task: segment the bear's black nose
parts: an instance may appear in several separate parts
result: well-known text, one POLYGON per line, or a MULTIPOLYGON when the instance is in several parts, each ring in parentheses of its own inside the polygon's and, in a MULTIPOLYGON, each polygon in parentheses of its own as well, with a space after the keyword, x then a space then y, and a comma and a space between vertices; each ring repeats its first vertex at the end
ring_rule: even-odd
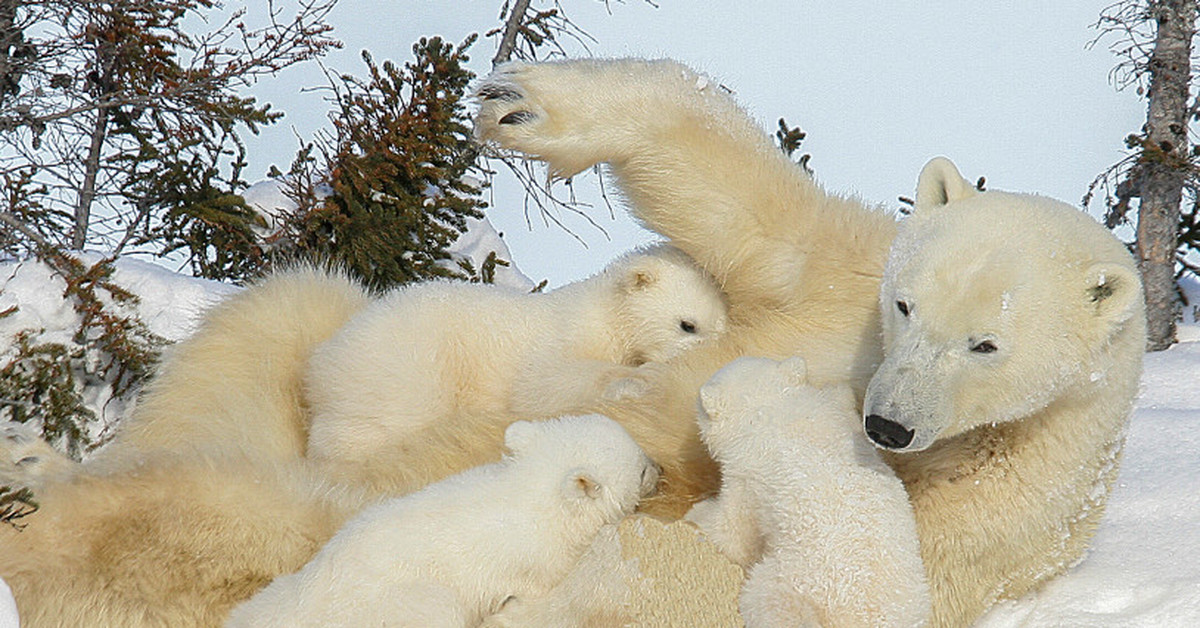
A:
POLYGON ((914 435, 914 430, 905 428, 900 424, 878 415, 868 415, 865 420, 865 429, 870 439, 880 446, 890 449, 902 449, 911 443, 914 435))

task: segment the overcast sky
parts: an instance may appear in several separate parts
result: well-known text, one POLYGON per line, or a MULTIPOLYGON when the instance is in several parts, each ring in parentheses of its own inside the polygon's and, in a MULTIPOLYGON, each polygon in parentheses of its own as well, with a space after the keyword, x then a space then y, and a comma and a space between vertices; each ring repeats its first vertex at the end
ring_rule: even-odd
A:
MULTIPOLYGON (((937 154, 951 157, 970 181, 985 175, 990 188, 1037 192, 1078 204, 1091 179, 1122 156, 1123 138, 1141 127, 1145 107, 1133 91, 1117 92, 1108 79, 1115 60, 1104 43, 1087 48, 1097 34, 1092 25, 1109 1, 968 3, 948 0, 880 3, 862 0, 739 2, 660 0, 657 8, 638 0, 605 4, 597 0, 562 0, 572 20, 596 38, 589 53, 602 57, 635 56, 676 58, 710 74, 735 91, 737 100, 769 131, 780 117, 809 133, 801 149, 810 154, 817 179, 830 190, 855 193, 870 202, 894 209, 898 195, 911 195, 920 166, 937 154)), ((495 27, 502 0, 342 0, 330 19, 346 48, 324 60, 331 69, 361 74, 360 50, 369 49, 376 59, 409 60, 415 39, 434 34, 456 42, 495 27)), ((592 274, 618 253, 650 238, 619 213, 614 221, 602 205, 592 212, 609 237, 579 219, 563 216, 586 245, 535 218, 527 228, 521 195, 511 183, 499 180, 490 219, 504 233, 519 268, 535 279, 548 279, 553 286, 592 274)), ((328 108, 319 95, 300 90, 325 83, 317 67, 289 71, 257 85, 253 94, 288 113, 280 123, 250 141, 250 179, 261 176, 272 163, 286 169, 301 138, 324 124, 328 108)), ((474 46, 472 70, 485 75, 496 43, 485 38, 474 46)), ((575 189, 589 190, 595 185, 580 181, 575 189)))

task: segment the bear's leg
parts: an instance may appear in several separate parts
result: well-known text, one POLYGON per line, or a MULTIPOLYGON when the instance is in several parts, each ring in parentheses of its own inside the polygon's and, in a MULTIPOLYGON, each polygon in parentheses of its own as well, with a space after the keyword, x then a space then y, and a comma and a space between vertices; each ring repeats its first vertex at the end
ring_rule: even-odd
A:
POLYGON ((786 276, 799 272, 809 243, 799 241, 826 217, 817 214, 827 197, 803 170, 791 161, 717 83, 676 62, 633 60, 584 60, 558 63, 504 65, 485 80, 476 92, 482 104, 475 123, 478 137, 547 162, 553 174, 569 176, 598 163, 608 163, 631 204, 633 212, 652 229, 665 236, 713 274, 727 292, 737 293, 742 283, 758 297, 765 291, 787 291, 788 284, 763 286, 763 271, 786 276))
POLYGON ((53 448, 43 440, 38 432, 32 425, 10 421, 0 424, 0 486, 23 487, 35 489, 47 483, 65 480, 75 473, 80 465, 53 448))
POLYGON ((712 542, 731 560, 746 569, 762 556, 763 548, 762 534, 755 513, 756 507, 747 497, 750 493, 735 479, 727 478, 718 496, 696 503, 684 518, 696 524, 708 539, 712 542))
POLYGON ((806 593, 799 590, 790 579, 777 555, 769 555, 749 571, 739 599, 739 609, 747 628, 810 627, 831 625, 823 621, 817 606, 806 593))

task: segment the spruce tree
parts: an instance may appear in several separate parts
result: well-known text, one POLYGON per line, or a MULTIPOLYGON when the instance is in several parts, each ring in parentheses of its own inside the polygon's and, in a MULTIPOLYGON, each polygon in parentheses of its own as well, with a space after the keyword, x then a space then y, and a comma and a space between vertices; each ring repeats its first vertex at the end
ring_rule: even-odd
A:
MULTIPOLYGON (((62 280, 61 296, 77 313, 78 326, 70 342, 45 340, 41 329, 25 329, 0 340, 0 420, 36 421, 50 440, 77 457, 89 447, 96 414, 84 401, 85 388, 114 396, 131 393, 151 370, 162 342, 137 319, 136 297, 111 281, 113 258, 132 249, 162 254, 183 251, 197 275, 238 280, 256 271, 261 253, 249 230, 257 220, 239 196, 244 155, 242 137, 277 119, 278 113, 239 92, 257 78, 318 56, 335 45, 323 20, 336 0, 302 0, 290 20, 272 6, 253 28, 243 11, 225 15, 216 0, 40 0, 36 2, 0 1, 0 164, 0 260, 38 259, 62 280), (85 264, 79 250, 100 251, 99 261, 85 264)), ((0 320, 15 315, 20 305, 0 313, 0 320)))
POLYGON ((414 59, 400 67, 388 60, 378 65, 367 51, 362 53, 367 79, 342 74, 334 88, 333 135, 318 143, 322 160, 313 156, 313 147, 304 148, 292 169, 293 194, 301 208, 287 221, 287 244, 295 255, 330 262, 351 272, 373 288, 381 289, 431 278, 468 278, 447 250, 466 228, 467 217, 482 217, 481 178, 465 103, 466 91, 473 75, 465 66, 473 36, 456 46, 436 37, 419 40, 413 47, 414 59))

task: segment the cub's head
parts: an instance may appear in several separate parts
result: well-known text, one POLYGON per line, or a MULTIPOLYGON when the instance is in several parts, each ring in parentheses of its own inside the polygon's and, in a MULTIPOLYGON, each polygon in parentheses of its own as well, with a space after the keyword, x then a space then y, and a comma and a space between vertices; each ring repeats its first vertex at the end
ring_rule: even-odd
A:
POLYGON ((656 493, 661 470, 618 423, 601 415, 582 415, 535 422, 521 421, 508 426, 505 435, 505 445, 515 460, 529 473, 530 488, 541 485, 562 498, 566 506, 598 514, 604 523, 613 523, 633 512, 641 498, 656 493))
POLYGON ((914 214, 905 220, 892 247, 881 288, 885 359, 868 386, 864 407, 864 426, 869 437, 880 447, 900 451, 917 451, 978 426, 1019 420, 1066 398, 1085 397, 1108 377, 1136 378, 1139 369, 1113 367, 1139 358, 1144 348, 1144 320, 1141 286, 1134 262, 1124 246, 1097 222, 1069 205, 1040 196, 976 190, 945 158, 937 158, 921 172, 914 214))
POLYGON ((727 323, 727 306, 723 296, 712 278, 681 251, 665 244, 637 250, 615 262, 606 272, 612 273, 617 294, 615 306, 618 331, 625 345, 626 362, 634 366, 647 362, 667 361, 700 343, 724 333, 727 323))
POLYGON ((849 386, 816 388, 808 384, 806 363, 798 356, 783 361, 754 357, 741 357, 726 365, 700 388, 698 424, 702 438, 719 461, 728 462, 730 458, 746 455, 761 456, 760 447, 753 443, 758 438, 774 439, 783 432, 789 437, 823 443, 833 439, 844 440, 848 430, 835 424, 840 418, 852 423, 855 412, 855 400, 849 386))

